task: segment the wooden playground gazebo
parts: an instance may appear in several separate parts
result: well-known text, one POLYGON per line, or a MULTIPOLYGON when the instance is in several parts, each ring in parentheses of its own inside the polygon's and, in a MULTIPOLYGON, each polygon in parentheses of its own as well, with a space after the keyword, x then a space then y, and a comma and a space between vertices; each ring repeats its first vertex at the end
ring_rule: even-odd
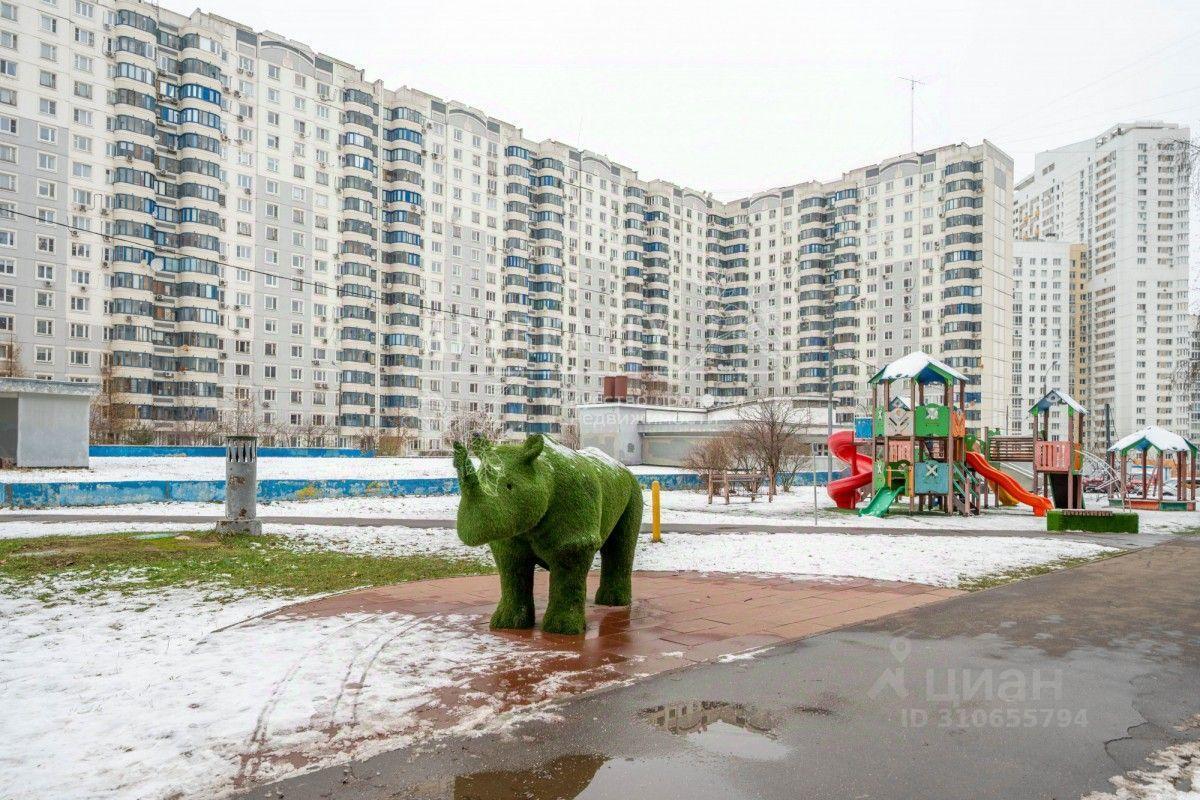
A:
POLYGON ((1110 496, 1110 505, 1139 509, 1196 511, 1197 445, 1180 435, 1156 426, 1151 426, 1122 438, 1107 450, 1108 465, 1116 469, 1120 478, 1119 497, 1110 496), (1166 478, 1168 469, 1175 471, 1175 498, 1166 497, 1166 478), (1141 474, 1137 480, 1130 481, 1128 471, 1131 454, 1135 465, 1140 466, 1141 474), (1151 451, 1157 454, 1151 462, 1151 451))

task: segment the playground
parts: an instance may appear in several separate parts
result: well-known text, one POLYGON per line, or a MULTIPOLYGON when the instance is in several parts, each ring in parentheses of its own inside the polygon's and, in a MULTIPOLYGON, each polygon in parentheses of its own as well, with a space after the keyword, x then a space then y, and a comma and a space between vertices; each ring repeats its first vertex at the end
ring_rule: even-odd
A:
MULTIPOLYGON (((1027 439, 969 430, 964 380, 959 372, 921 353, 891 363, 872 378, 872 413, 828 442, 849 473, 826 486, 796 486, 763 498, 738 485, 719 503, 693 474, 689 490, 653 491, 639 479, 668 480, 673 473, 630 476, 622 503, 646 508, 628 569, 633 593, 600 604, 603 545, 592 543, 579 570, 583 623, 568 634, 541 629, 554 589, 545 569, 501 577, 490 550, 468 544, 492 536, 506 511, 493 505, 540 455, 489 461, 491 449, 480 444, 473 462, 386 463, 360 459, 264 464, 266 480, 345 479, 472 481, 472 495, 312 497, 305 493, 259 506, 262 535, 220 536, 211 531, 222 514, 213 502, 179 501, 0 512, 0 615, 11 622, 0 631, 0 668, 8 745, 0 755, 0 795, 21 799, 62 796, 215 797, 260 790, 274 781, 404 748, 434 748, 457 737, 510 737, 527 725, 554 722, 573 698, 680 675, 706 665, 751 666, 781 645, 928 609, 1114 558, 1130 550, 1189 540, 1198 527, 1194 509, 1195 446, 1184 438, 1153 430, 1118 439, 1106 460, 1087 455, 1080 446, 1086 410, 1062 391, 1050 391, 1028 412, 1043 424, 1027 439), (1098 536, 1064 526, 1047 533, 1047 522, 1066 512, 1104 521, 1103 514, 1137 513, 1138 531, 1098 536), (504 579, 530 593, 529 607, 495 625, 504 579), (1066 414, 1068 438, 1052 441, 1046 419, 1066 414), (474 535, 463 538, 464 501, 476 502, 474 535)), ((217 480, 217 465, 180 458, 163 472, 217 480)), ((578 454, 549 441, 555 479, 576 474, 578 454)), ((96 474, 140 476, 138 464, 93 461, 96 474)), ((562 508, 584 507, 590 495, 582 491, 562 508)))
POLYGON ((1103 460, 1083 448, 1087 409, 1062 389, 1051 389, 1031 407, 1032 437, 1005 436, 996 431, 969 432, 966 423, 966 375, 923 353, 913 352, 885 366, 871 377, 870 417, 857 420, 854 431, 837 431, 829 438, 829 451, 848 466, 850 474, 830 483, 826 490, 837 506, 865 517, 936 514, 970 517, 986 513, 990 508, 1022 506, 1039 518, 1052 514, 1050 530, 1137 531, 1139 511, 1195 511, 1197 445, 1184 437, 1157 427, 1129 434, 1111 446, 1103 460), (1065 438, 1051 438, 1051 416, 1065 414, 1065 438), (1085 508, 1088 491, 1099 508, 1085 508))

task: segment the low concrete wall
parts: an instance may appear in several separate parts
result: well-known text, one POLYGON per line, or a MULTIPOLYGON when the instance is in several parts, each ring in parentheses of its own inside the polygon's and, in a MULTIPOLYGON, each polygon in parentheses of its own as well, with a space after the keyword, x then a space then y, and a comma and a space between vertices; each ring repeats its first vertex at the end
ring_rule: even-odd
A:
MULTIPOLYGON (((51 508, 169 502, 224 502, 225 480, 206 481, 142 481, 51 483, 14 483, 4 485, 5 505, 16 508, 51 508)), ((269 479, 259 481, 257 497, 260 502, 349 497, 391 497, 458 494, 457 478, 404 478, 387 480, 351 479, 308 480, 298 479, 269 479)), ((697 489, 701 486, 699 475, 671 473, 659 475, 637 475, 639 482, 646 488, 656 479, 664 490, 697 489)))
MULTIPOLYGON (((91 457, 149 457, 170 456, 215 457, 226 458, 226 446, 148 446, 126 445, 90 445, 89 452, 91 457)), ((258 447, 259 458, 270 457, 310 457, 314 458, 337 457, 374 458, 374 452, 366 452, 352 448, 264 447, 258 447)))

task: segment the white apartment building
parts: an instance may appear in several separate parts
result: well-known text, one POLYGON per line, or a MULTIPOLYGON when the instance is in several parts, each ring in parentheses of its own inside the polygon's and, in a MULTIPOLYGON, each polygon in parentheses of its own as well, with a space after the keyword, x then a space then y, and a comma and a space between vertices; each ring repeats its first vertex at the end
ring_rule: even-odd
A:
POLYGON ((1017 185, 1014 225, 1016 239, 1054 239, 1087 245, 1080 295, 1080 344, 1076 396, 1089 409, 1088 444, 1104 444, 1105 406, 1109 408, 1114 438, 1149 425, 1196 433, 1187 404, 1171 385, 1179 363, 1188 357, 1189 193, 1187 172, 1180 169, 1180 152, 1191 134, 1187 128, 1159 121, 1118 124, 1092 139, 1037 154, 1034 173, 1017 185))
POLYGON ((721 374, 748 388, 748 395, 825 393, 831 365, 838 425, 863 414, 869 394, 865 381, 882 365, 913 350, 923 350, 966 373, 969 427, 1002 426, 1010 397, 1011 237, 1009 213, 1013 180, 1012 159, 987 141, 980 145, 950 145, 919 153, 910 153, 847 172, 838 182, 800 184, 766 192, 726 205, 730 228, 746 241, 739 257, 747 274, 749 353, 721 374))
MULTIPOLYGON (((1079 339, 1072 326, 1078 318, 1075 289, 1080 281, 1085 249, 1083 245, 1053 240, 1017 240, 1013 242, 1012 355, 1012 401, 1005 430, 1012 435, 1032 435, 1033 431, 1029 409, 1051 389, 1059 389, 1073 395, 1077 393, 1076 368, 1080 361, 1076 350, 1079 339)), ((1063 437, 1067 434, 1065 413, 1052 416, 1050 435, 1063 437)))
POLYGON ((37 377, 105 382, 114 401, 161 437, 208 433, 232 419, 291 443, 355 444, 361 437, 406 431, 419 449, 439 449, 448 419, 466 410, 494 416, 511 432, 560 432, 578 403, 600 400, 603 375, 627 374, 637 394, 685 403, 824 392, 832 379, 840 424, 849 421, 866 395, 864 381, 880 363, 921 348, 971 375, 971 425, 1001 425, 1010 401, 1011 159, 991 144, 946 146, 852 170, 834 182, 798 184, 726 203, 705 192, 651 179, 603 156, 554 141, 530 142, 519 128, 471 107, 407 88, 393 88, 310 46, 198 11, 188 16, 135 0, 0 0, 0 364, 37 377))

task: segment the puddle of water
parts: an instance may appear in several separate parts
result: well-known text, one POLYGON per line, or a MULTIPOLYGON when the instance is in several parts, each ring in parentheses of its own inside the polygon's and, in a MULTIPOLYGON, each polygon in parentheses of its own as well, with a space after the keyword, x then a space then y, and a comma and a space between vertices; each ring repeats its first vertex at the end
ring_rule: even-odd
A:
POLYGON ((497 800, 521 797, 525 800, 566 800, 576 797, 587 788, 594 778, 598 769, 609 759, 603 755, 570 755, 557 758, 531 770, 509 771, 484 771, 454 777, 453 800, 497 800))
POLYGON ((639 716, 661 730, 686 737, 689 743, 717 755, 764 761, 780 760, 787 757, 790 749, 775 740, 772 730, 777 723, 773 713, 754 706, 720 701, 686 701, 642 710, 639 716))

